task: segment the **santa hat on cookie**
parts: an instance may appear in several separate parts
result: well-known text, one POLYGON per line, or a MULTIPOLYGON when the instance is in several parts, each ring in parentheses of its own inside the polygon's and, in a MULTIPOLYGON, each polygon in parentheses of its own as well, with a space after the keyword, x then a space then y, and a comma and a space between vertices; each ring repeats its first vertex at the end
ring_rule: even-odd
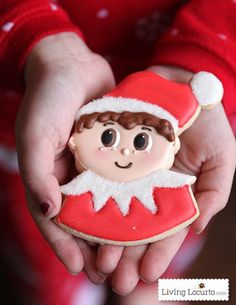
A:
POLYGON ((168 120, 171 124, 176 132, 180 133, 193 123, 202 108, 209 108, 220 102, 223 96, 223 87, 219 79, 209 72, 202 71, 195 74, 189 84, 173 82, 158 75, 150 71, 133 73, 129 76, 110 92, 101 98, 92 101, 82 107, 78 112, 76 116, 77 121, 82 115, 97 112, 102 112, 111 111, 120 113, 125 111, 134 112, 144 112, 149 113, 159 118, 168 120))

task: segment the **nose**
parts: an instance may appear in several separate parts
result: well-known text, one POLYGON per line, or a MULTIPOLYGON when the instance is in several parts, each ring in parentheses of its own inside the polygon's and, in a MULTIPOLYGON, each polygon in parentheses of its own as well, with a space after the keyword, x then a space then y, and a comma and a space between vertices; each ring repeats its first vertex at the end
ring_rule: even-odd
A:
POLYGON ((130 149, 124 148, 121 149, 121 154, 125 155, 125 156, 129 155, 130 151, 128 150, 130 149))

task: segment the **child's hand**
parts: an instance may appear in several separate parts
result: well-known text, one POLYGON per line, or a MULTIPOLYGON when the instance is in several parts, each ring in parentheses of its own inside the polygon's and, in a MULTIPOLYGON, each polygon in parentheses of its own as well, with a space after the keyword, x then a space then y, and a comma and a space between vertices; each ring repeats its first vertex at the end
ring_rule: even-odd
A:
POLYGON ((100 56, 91 52, 77 35, 70 33, 62 33, 42 39, 33 49, 27 61, 25 69, 26 92, 18 114, 16 126, 17 146, 20 169, 25 185, 29 209, 37 225, 56 253, 71 273, 79 273, 83 267, 84 261, 79 248, 73 237, 60 229, 50 218, 54 216, 59 212, 61 204, 61 195, 58 182, 62 183, 68 175, 72 156, 67 149, 67 143, 74 121, 75 114, 80 105, 87 101, 99 96, 111 89, 114 85, 114 78, 108 63, 100 56))
MULTIPOLYGON (((198 177, 194 192, 200 209, 200 216, 192 225, 193 229, 198 233, 202 232, 208 223, 215 214, 225 207, 229 196, 236 162, 236 149, 235 140, 223 109, 223 105, 219 105, 209 111, 203 110, 198 118, 193 125, 180 137, 181 143, 181 148, 175 160, 174 169, 187 174, 194 175, 198 177)), ((165 271, 187 235, 188 229, 185 229, 161 241, 156 242, 150 245, 122 248, 120 247, 100 246, 98 251, 97 266, 98 270, 103 273, 110 273, 114 271, 112 278, 112 287, 120 294, 128 294, 134 289, 140 277, 144 280, 150 282, 156 281, 165 271)), ((181 69, 160 67, 153 67, 151 70, 176 81, 187 82, 191 79, 192 74, 181 69)))

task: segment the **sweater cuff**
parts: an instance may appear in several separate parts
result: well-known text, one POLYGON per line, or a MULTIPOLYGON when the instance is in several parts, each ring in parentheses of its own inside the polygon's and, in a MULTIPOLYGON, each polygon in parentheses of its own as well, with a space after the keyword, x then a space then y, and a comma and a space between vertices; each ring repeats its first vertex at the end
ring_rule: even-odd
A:
POLYGON ((153 65, 167 65, 179 67, 195 73, 201 71, 206 71, 210 72, 214 74, 222 81, 224 88, 224 94, 223 103, 227 114, 229 118, 236 113, 236 104, 232 101, 236 99, 236 88, 235 84, 236 80, 236 76, 233 70, 223 59, 208 51, 198 46, 192 45, 185 43, 172 43, 168 44, 159 45, 152 60, 150 64, 153 65))
POLYGON ((79 29, 71 23, 69 19, 62 9, 58 8, 54 13, 50 9, 41 11, 40 14, 33 12, 28 12, 27 15, 19 16, 16 18, 9 18, 5 25, 6 25, 6 31, 2 35, 2 44, 4 49, 2 49, 1 53, 5 54, 6 58, 4 58, 2 75, 8 75, 12 78, 3 80, 3 83, 10 84, 19 89, 22 89, 23 81, 23 68, 27 57, 34 46, 38 42, 43 38, 47 36, 63 32, 73 32, 83 39, 83 35, 79 29), (21 84, 19 84, 19 79, 21 80, 21 84))

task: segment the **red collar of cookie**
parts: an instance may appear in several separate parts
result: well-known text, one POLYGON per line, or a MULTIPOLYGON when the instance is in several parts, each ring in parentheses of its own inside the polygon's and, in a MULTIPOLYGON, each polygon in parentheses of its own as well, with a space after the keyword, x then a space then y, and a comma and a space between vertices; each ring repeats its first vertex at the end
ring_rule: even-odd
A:
POLYGON ((179 188, 185 185, 190 185, 194 183, 196 179, 194 176, 191 176, 174 172, 169 170, 158 170, 147 176, 124 183, 120 182, 116 182, 108 180, 89 170, 88 170, 79 175, 66 185, 61 186, 61 192, 66 195, 81 195, 90 191, 93 197, 94 207, 95 211, 99 211, 105 205, 109 198, 113 198, 121 211, 123 215, 127 215, 129 211, 129 207, 132 197, 135 197, 151 212, 156 214, 157 208, 153 198, 153 189, 157 187, 162 188, 179 188))

